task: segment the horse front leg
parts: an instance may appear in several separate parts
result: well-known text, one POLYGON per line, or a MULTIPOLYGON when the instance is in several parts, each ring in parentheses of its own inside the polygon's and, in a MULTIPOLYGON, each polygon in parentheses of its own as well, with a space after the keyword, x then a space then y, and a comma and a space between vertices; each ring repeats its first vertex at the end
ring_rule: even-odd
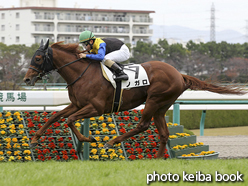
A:
POLYGON ((79 119, 88 118, 100 115, 97 111, 92 104, 88 104, 88 105, 79 110, 75 113, 69 116, 67 123, 70 128, 71 128, 72 132, 76 135, 77 139, 81 142, 96 142, 97 140, 92 136, 86 137, 80 133, 77 129, 74 124, 75 121, 79 119))
POLYGON ((62 117, 67 117, 74 113, 78 110, 79 110, 77 106, 76 106, 71 103, 71 104, 62 110, 50 117, 48 121, 36 132, 31 142, 30 148, 34 148, 38 143, 38 140, 50 125, 58 120, 62 117))

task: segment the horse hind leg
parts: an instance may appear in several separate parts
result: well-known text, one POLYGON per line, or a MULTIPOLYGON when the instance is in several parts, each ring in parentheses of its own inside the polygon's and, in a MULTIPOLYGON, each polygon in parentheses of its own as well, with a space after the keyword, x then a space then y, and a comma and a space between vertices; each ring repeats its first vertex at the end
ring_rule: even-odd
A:
POLYGON ((165 118, 165 114, 168 109, 169 108, 160 108, 154 115, 154 121, 155 125, 157 128, 159 133, 160 139, 160 144, 157 156, 157 158, 163 158, 165 149, 166 148, 166 144, 169 136, 169 131, 166 122, 165 118))

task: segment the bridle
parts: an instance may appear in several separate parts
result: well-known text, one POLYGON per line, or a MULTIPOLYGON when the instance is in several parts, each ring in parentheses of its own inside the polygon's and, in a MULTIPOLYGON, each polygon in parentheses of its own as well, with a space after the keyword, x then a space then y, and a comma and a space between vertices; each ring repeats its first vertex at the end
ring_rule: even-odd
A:
MULTIPOLYGON (((61 69, 74 63, 81 60, 83 58, 79 58, 62 66, 55 69, 53 62, 53 54, 51 46, 50 48, 49 46, 46 50, 42 49, 39 48, 36 52, 39 51, 43 53, 42 57, 44 57, 43 59, 43 63, 41 65, 37 65, 32 58, 31 65, 37 67, 35 68, 29 66, 29 68, 39 73, 37 77, 39 79, 43 78, 41 77, 43 76, 50 73, 51 71, 55 71, 57 72, 61 69), (39 69, 36 69, 37 68, 39 69)), ((86 68, 77 79, 72 82, 72 83, 69 84, 68 83, 66 88, 72 85, 82 77, 85 72, 86 72, 89 67, 91 63, 91 61, 86 68)))

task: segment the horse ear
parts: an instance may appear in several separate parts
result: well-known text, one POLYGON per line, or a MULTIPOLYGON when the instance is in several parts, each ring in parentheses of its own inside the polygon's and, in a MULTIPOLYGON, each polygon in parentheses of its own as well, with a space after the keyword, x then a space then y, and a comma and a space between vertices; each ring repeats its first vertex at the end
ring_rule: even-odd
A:
POLYGON ((48 48, 49 44, 49 38, 43 48, 44 50, 48 48))
POLYGON ((43 47, 44 43, 43 45, 43 38, 41 41, 40 48, 43 47))

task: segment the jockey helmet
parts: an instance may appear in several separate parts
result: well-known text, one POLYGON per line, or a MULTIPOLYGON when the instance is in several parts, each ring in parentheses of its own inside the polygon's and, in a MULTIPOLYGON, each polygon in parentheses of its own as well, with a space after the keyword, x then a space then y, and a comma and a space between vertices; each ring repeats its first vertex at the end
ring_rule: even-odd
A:
POLYGON ((92 32, 90 31, 85 31, 81 33, 79 37, 79 42, 82 43, 86 42, 92 39, 95 39, 96 38, 92 32))

